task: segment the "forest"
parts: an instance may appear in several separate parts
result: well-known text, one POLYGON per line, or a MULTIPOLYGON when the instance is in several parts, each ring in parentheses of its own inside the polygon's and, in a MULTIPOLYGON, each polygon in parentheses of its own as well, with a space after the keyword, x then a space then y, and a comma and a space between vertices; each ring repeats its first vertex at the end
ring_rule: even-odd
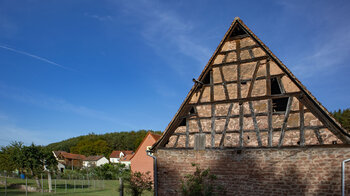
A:
POLYGON ((114 150, 130 150, 135 151, 146 135, 149 131, 153 133, 161 135, 161 131, 145 130, 138 130, 140 131, 121 132, 117 132, 101 134, 89 133, 91 134, 76 137, 65 140, 47 145, 45 148, 52 151, 55 150, 60 150, 72 153, 81 154, 86 156, 95 155, 103 155, 109 158, 109 154, 114 150))
POLYGON ((350 108, 342 110, 340 109, 337 111, 332 112, 332 114, 334 117, 343 127, 344 128, 348 131, 349 134, 350 132, 350 108))

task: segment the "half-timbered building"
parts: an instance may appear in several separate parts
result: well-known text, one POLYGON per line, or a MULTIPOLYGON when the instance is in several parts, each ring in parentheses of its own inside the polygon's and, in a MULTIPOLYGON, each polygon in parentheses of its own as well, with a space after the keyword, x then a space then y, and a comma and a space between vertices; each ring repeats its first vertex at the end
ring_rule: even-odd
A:
POLYGON ((204 168, 209 167, 217 177, 216 184, 223 187, 221 194, 234 195, 333 195, 339 195, 341 188, 341 161, 350 157, 350 138, 347 132, 316 99, 291 72, 270 50, 239 18, 235 19, 201 74, 194 84, 178 111, 167 127, 162 136, 152 148, 157 159, 158 195, 181 195, 181 179, 187 174, 193 172, 192 163, 197 163, 204 168))

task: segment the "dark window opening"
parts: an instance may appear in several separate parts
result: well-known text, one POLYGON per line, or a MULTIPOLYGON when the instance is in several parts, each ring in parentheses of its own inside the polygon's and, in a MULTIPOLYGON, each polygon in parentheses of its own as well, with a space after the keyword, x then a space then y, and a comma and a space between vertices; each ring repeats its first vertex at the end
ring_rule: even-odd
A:
POLYGON ((278 94, 282 94, 282 90, 281 90, 279 82, 277 78, 271 78, 271 94, 273 95, 278 94))
POLYGON ((250 140, 250 138, 251 137, 247 136, 247 139, 250 140))
POLYGON ((287 106, 288 102, 288 98, 289 99, 287 96, 286 98, 282 98, 272 99, 273 111, 276 112, 282 112, 286 111, 287 106))
POLYGON ((245 35, 247 34, 241 26, 242 25, 236 25, 236 26, 232 31, 231 36, 230 34, 230 38, 241 35, 245 35))
POLYGON ((332 141, 333 146, 334 145, 337 144, 337 141, 332 141))
POLYGON ((210 73, 208 72, 204 77, 202 80, 203 84, 210 84, 210 73))
POLYGON ((182 121, 181 121, 179 126, 186 126, 186 118, 183 118, 182 121))
POLYGON ((189 113, 190 114, 195 114, 195 112, 194 107, 192 107, 189 113))

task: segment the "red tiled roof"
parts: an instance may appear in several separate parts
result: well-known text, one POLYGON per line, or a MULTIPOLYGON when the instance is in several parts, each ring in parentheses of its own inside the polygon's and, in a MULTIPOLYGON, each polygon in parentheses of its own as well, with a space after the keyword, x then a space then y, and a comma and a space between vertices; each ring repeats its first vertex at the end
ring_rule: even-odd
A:
POLYGON ((121 158, 120 161, 130 161, 133 156, 133 154, 127 154, 127 155, 121 158))
POLYGON ((161 135, 150 133, 153 138, 157 141, 161 136, 161 135))
POLYGON ((80 160, 84 160, 86 157, 84 155, 69 153, 62 151, 59 155, 63 156, 64 158, 71 159, 80 160))
POLYGON ((105 156, 99 155, 97 156, 90 156, 85 158, 84 161, 97 161, 105 156))
POLYGON ((123 152, 124 155, 128 155, 131 154, 131 155, 135 152, 131 151, 125 150, 127 151, 114 151, 110 154, 109 158, 121 158, 119 157, 121 152, 123 152))

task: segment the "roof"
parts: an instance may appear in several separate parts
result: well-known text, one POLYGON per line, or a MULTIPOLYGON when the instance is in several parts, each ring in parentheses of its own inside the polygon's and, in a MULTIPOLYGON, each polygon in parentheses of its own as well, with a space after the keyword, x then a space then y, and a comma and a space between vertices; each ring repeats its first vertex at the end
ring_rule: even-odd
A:
POLYGON ((99 155, 95 156, 90 156, 85 158, 84 161, 97 161, 101 159, 101 158, 105 158, 103 157, 105 156, 99 155))
POLYGON ((135 154, 127 154, 127 155, 121 158, 120 159, 121 162, 126 161, 130 161, 134 155, 135 154))
POLYGON ((69 153, 63 151, 58 155, 65 157, 63 158, 71 159, 80 160, 84 160, 86 157, 84 155, 69 153))
POLYGON ((152 137, 155 141, 155 143, 163 136, 156 134, 155 134, 149 131, 140 144, 134 154, 131 158, 132 159, 134 155, 138 152, 140 148, 146 139, 147 139, 148 135, 151 135, 152 137))
MULTIPOLYGON (((319 111, 320 111, 319 115, 323 117, 321 118, 326 121, 328 125, 336 131, 332 131, 335 135, 345 143, 350 144, 350 136, 344 128, 334 119, 330 113, 306 88, 291 72, 271 51, 251 30, 247 27, 239 17, 235 17, 231 25, 218 46, 201 73, 197 80, 202 81, 204 77, 210 70, 211 65, 214 58, 218 53, 223 44, 230 34, 234 28, 238 25, 243 28, 243 30, 259 44, 262 48, 276 63, 289 77, 301 90, 305 95, 308 100, 310 100, 310 107, 313 107, 319 111)), ((189 102, 191 97, 200 85, 199 83, 195 83, 184 100, 179 109, 166 128, 161 137, 152 147, 152 150, 154 150, 159 146, 163 146, 167 141, 174 131, 177 126, 181 121, 183 115, 188 112, 190 108, 185 107, 189 102)))
POLYGON ((110 158, 120 158, 120 153, 123 152, 124 155, 133 154, 134 152, 133 151, 125 150, 124 151, 112 151, 112 152, 109 157, 110 158))
POLYGON ((66 152, 64 151, 53 151, 53 155, 54 153, 55 157, 58 157, 59 156, 61 152, 66 152))

